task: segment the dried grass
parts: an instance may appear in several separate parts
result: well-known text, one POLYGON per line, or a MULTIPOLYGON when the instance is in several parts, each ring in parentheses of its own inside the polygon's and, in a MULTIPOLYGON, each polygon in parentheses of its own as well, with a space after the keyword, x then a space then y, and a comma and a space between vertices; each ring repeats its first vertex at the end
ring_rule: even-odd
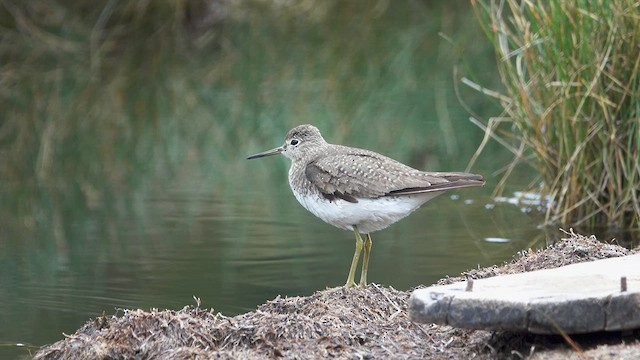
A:
POLYGON ((121 316, 101 317, 89 323, 65 339, 42 350, 35 359, 137 358, 148 358, 268 358, 273 357, 300 358, 339 357, 356 358, 389 357, 399 354, 410 357, 427 357, 437 355, 438 349, 422 343, 425 337, 440 345, 450 343, 452 328, 436 333, 430 326, 412 323, 406 316, 407 292, 371 285, 365 289, 349 289, 337 288, 320 291, 308 297, 277 298, 259 307, 253 312, 231 317, 194 307, 186 307, 178 311, 159 311, 125 310, 121 316))
POLYGON ((599 241, 592 235, 588 237, 576 233, 572 230, 565 232, 568 237, 542 250, 535 250, 529 249, 518 253, 511 263, 467 271, 456 277, 441 279, 438 284, 443 285, 470 279, 480 279, 489 277, 547 269, 583 262, 630 255, 635 252, 620 246, 599 241))

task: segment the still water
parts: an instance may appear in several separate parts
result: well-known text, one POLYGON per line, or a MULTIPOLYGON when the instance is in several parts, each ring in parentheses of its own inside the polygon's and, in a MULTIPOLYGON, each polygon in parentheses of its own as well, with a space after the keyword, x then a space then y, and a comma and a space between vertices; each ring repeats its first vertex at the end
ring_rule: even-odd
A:
MULTIPOLYGON (((354 247, 352 233, 330 227, 302 209, 279 176, 272 174, 277 169, 267 165, 248 170, 256 175, 254 188, 236 189, 222 199, 201 188, 155 188, 142 202, 149 213, 143 220, 123 219, 109 223, 109 230, 96 224, 95 229, 82 231, 87 241, 54 249, 44 242, 31 246, 20 246, 35 239, 21 239, 19 233, 10 234, 12 240, 1 241, 3 267, 1 289, 3 325, 0 329, 1 350, 8 356, 27 353, 11 344, 23 343, 37 346, 63 339, 63 334, 70 334, 91 318, 104 314, 117 314, 119 308, 176 309, 195 304, 194 296, 200 298, 203 306, 231 315, 248 311, 276 296, 306 296, 317 290, 342 285, 345 281, 354 247)), ((487 188, 454 192, 435 199, 409 217, 389 228, 373 235, 374 244, 369 272, 370 281, 406 290, 421 284, 430 284, 447 275, 455 275, 466 269, 509 261, 515 252, 536 245, 542 237, 534 220, 513 206, 493 203, 487 188)))

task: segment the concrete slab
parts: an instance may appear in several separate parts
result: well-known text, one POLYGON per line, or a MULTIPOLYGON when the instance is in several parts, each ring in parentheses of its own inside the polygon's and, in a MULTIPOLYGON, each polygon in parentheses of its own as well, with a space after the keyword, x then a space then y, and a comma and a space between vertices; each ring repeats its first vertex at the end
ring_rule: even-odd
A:
POLYGON ((568 334, 636 329, 640 327, 640 254, 569 265, 558 268, 501 276, 415 290, 410 297, 409 314, 412 321, 445 324, 458 327, 475 329, 525 331, 541 334, 564 333, 568 334))

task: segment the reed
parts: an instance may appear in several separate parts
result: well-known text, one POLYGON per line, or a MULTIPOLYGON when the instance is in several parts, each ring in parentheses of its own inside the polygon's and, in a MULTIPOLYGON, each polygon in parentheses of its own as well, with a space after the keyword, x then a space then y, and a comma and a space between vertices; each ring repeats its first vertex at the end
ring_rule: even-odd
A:
POLYGON ((525 145, 516 160, 531 159, 542 180, 541 195, 548 197, 546 221, 550 223, 605 225, 616 227, 634 227, 639 225, 640 211, 640 49, 640 7, 634 0, 595 1, 543 0, 480 0, 472 2, 477 18, 495 49, 499 72, 506 93, 497 96, 504 110, 501 126, 487 127, 492 134, 518 147, 517 143, 525 145))

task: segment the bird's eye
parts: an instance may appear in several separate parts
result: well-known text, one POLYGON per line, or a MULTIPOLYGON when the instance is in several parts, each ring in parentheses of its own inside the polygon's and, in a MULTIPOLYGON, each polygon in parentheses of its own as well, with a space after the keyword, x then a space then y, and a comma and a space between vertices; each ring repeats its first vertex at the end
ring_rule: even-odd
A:
POLYGON ((300 142, 296 139, 292 139, 290 142, 290 145, 294 146, 298 144, 300 142))

